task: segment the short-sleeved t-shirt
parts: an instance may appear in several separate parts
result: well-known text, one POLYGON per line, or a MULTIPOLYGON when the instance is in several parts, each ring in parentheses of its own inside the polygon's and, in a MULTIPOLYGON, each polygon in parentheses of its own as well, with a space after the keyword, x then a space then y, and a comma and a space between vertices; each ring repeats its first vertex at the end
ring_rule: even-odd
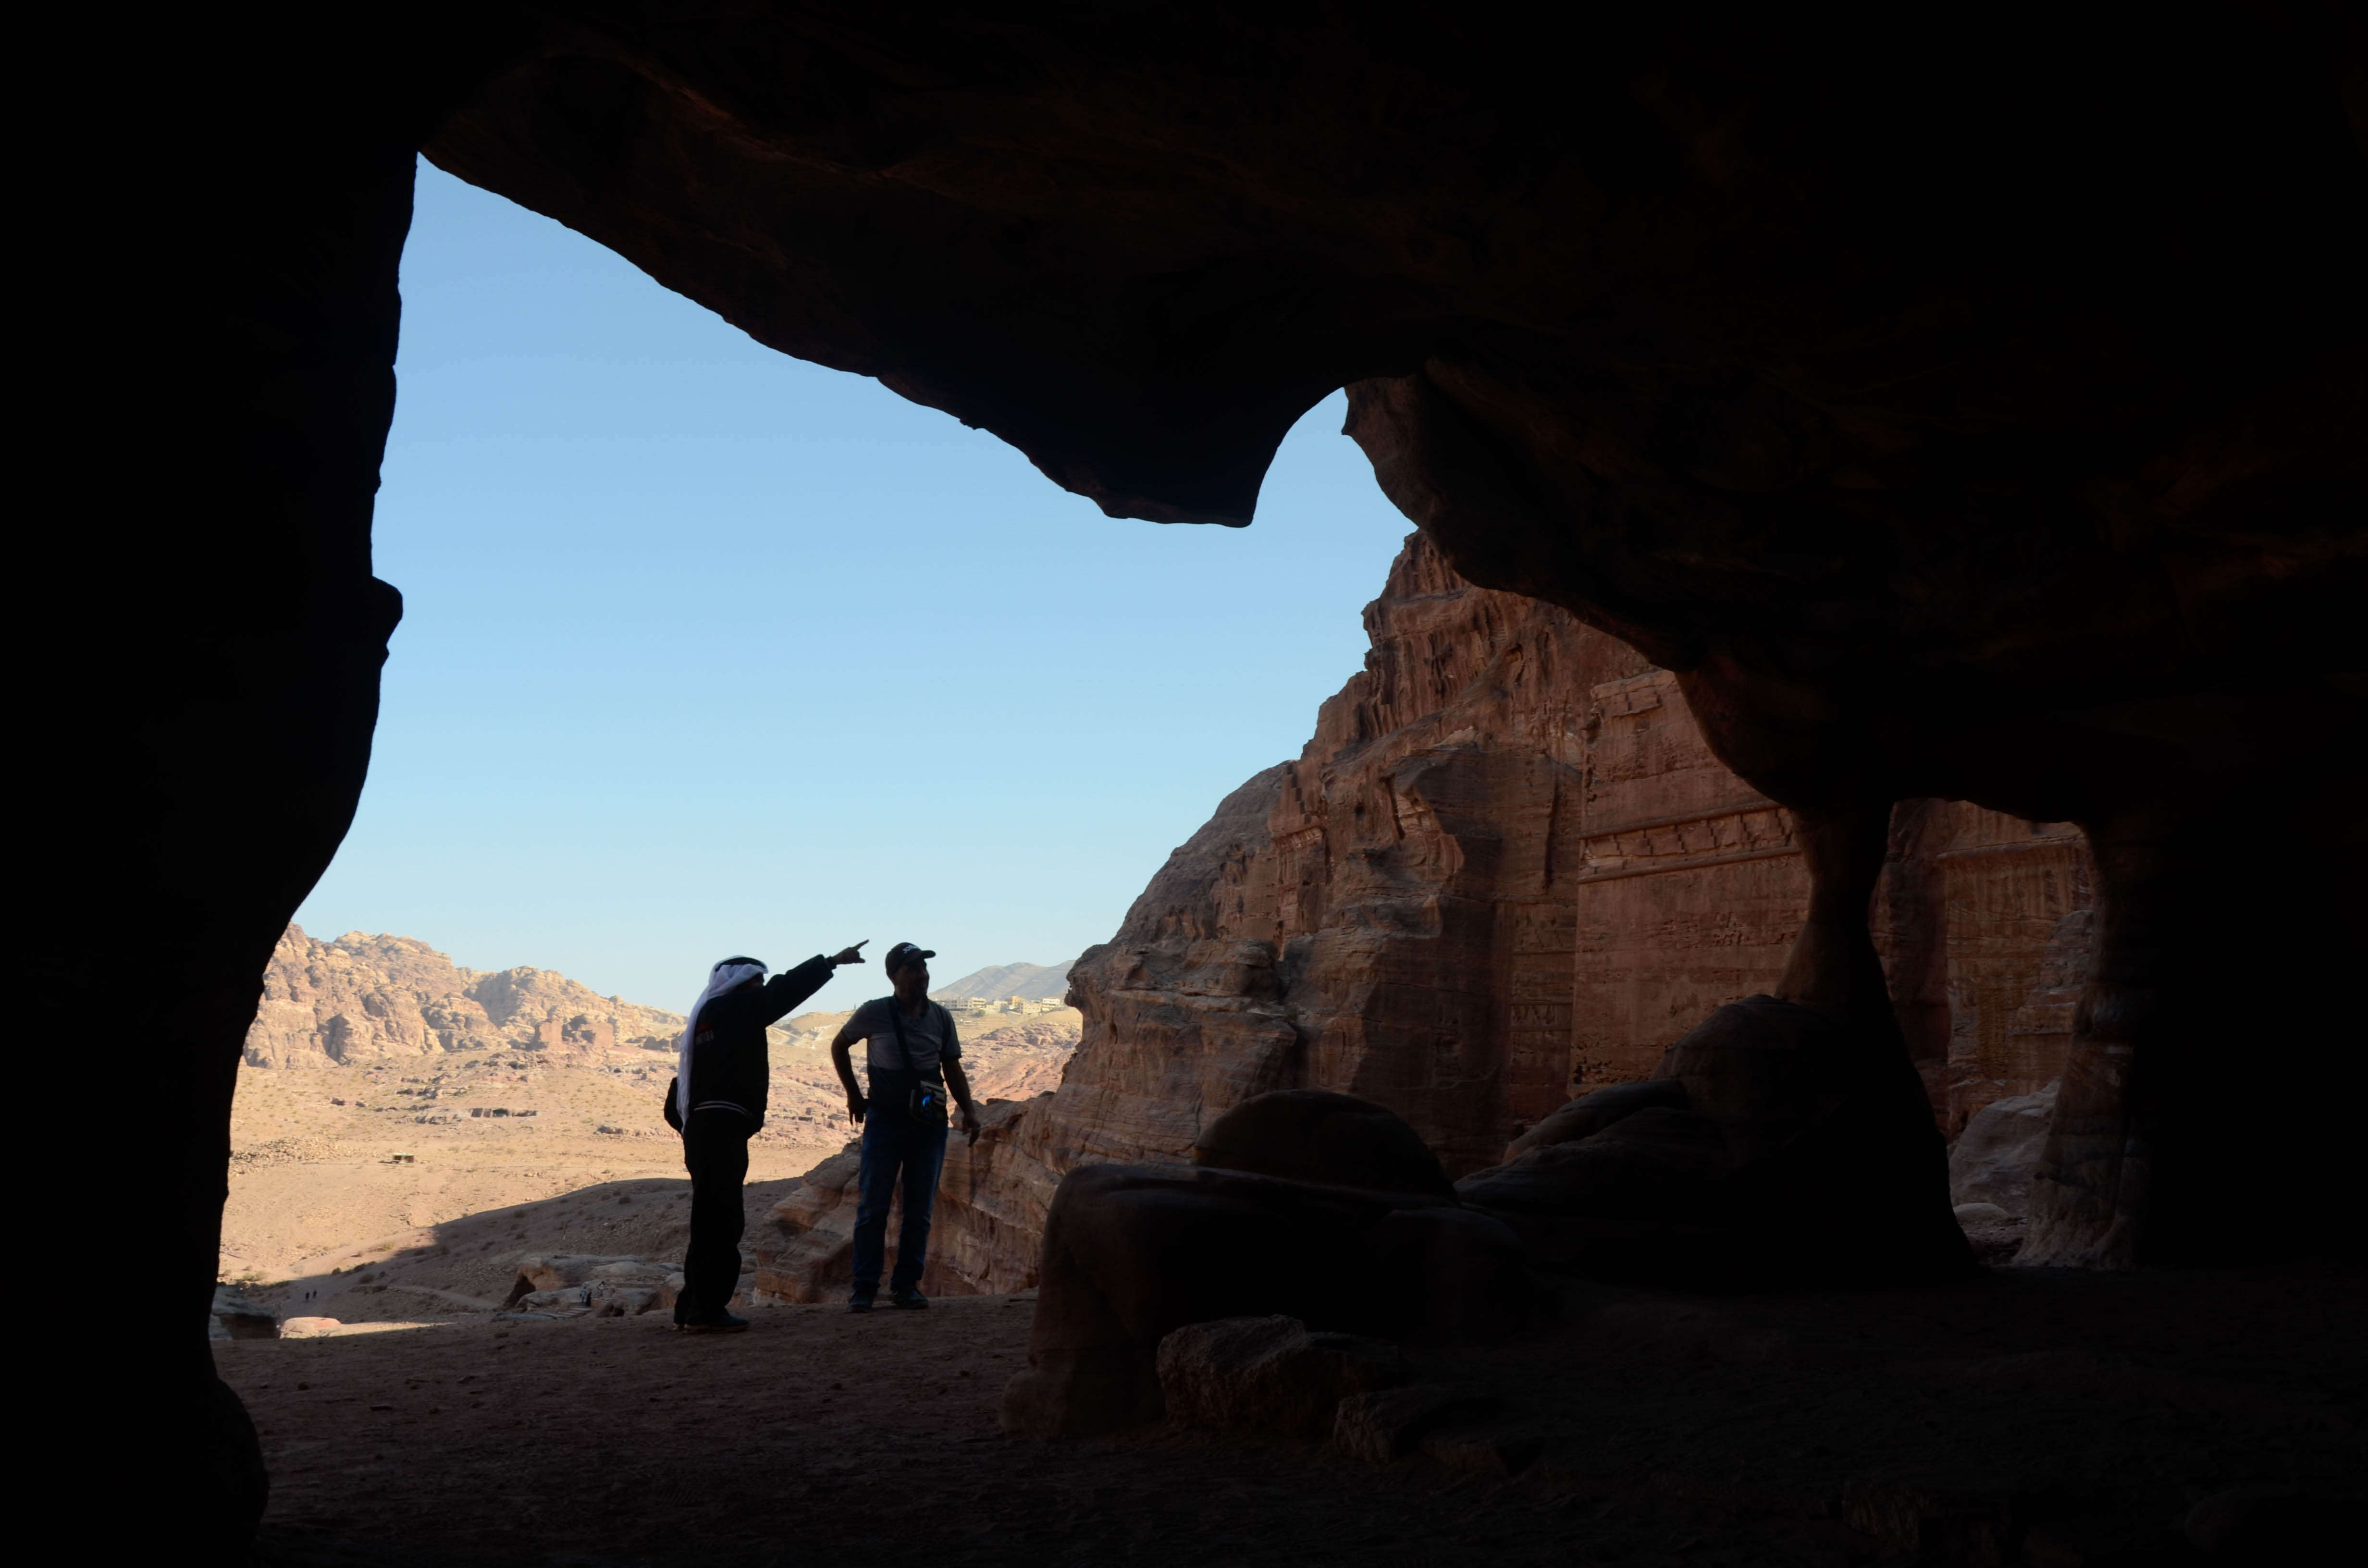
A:
MULTIPOLYGON (((909 1049, 912 1066, 925 1074, 940 1074, 943 1062, 961 1062, 960 1040, 949 1010, 933 1002, 923 1008, 917 1019, 909 1014, 901 1015, 905 1047, 909 1049)), ((867 1064, 871 1071, 903 1071, 906 1065, 889 1011, 894 998, 878 998, 863 1003, 849 1018, 845 1032, 868 1040, 867 1064)))

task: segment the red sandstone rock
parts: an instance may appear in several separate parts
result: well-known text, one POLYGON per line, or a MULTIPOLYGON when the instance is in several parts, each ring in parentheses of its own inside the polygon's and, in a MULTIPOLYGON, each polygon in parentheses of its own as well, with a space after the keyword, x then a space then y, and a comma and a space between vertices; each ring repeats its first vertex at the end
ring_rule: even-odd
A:
POLYGON ((2006 1217, 2020 1221, 2029 1215, 2031 1186, 2044 1153, 2048 1122, 2056 1099, 2056 1085, 2052 1083, 2038 1092, 1993 1101, 1970 1119, 1951 1152, 1950 1181, 1952 1204, 1992 1204, 2006 1217))
POLYGON ((245 1042, 245 1060, 255 1066, 324 1066, 370 1060, 524 1048, 556 1052, 608 1051, 618 1043, 669 1044, 684 1023, 680 1015, 602 995, 556 971, 523 967, 487 973, 459 968, 446 955, 414 938, 351 932, 331 942, 313 938, 291 923, 284 931, 263 977, 263 996, 245 1042))
MULTIPOLYGON (((928 1265, 921 1282, 926 1294, 1018 1291, 1034 1285, 1044 1218, 1058 1179, 1023 1153, 1019 1137, 1052 1098, 1048 1094, 1025 1102, 992 1101, 981 1107, 982 1135, 974 1147, 960 1135, 950 1138, 934 1214, 928 1265)), ((756 1261, 755 1289, 768 1300, 797 1303, 843 1300, 851 1285, 851 1247, 858 1204, 858 1156, 851 1143, 848 1150, 816 1166, 753 1228, 749 1241, 756 1261)), ((901 1220, 901 1195, 892 1202, 887 1238, 892 1256, 901 1220)))

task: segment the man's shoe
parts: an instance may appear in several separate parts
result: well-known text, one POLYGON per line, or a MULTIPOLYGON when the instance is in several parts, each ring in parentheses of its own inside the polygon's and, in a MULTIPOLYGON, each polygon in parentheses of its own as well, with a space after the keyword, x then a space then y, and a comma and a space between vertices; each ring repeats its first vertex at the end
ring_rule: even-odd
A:
POLYGON ((848 1310, 851 1312, 871 1312, 874 1307, 874 1294, 859 1291, 850 1297, 848 1310))
POLYGON ((747 1331, 750 1326, 749 1321, 725 1312, 715 1318, 689 1321, 677 1324, 678 1331, 695 1334, 734 1334, 747 1331))
POLYGON ((929 1307, 928 1300, 916 1290, 895 1290, 892 1295, 892 1305, 898 1310, 920 1310, 929 1307))

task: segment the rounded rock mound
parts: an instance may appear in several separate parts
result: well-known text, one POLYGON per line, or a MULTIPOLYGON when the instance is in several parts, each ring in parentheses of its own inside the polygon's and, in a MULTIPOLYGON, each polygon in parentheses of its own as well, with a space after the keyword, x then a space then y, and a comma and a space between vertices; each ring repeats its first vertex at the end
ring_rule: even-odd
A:
POLYGON ((1440 1161, 1408 1123, 1382 1106, 1347 1094, 1295 1088, 1255 1096, 1224 1113, 1201 1132, 1194 1146, 1195 1163, 1203 1167, 1266 1175, 1297 1181, 1383 1192, 1428 1195, 1455 1200, 1455 1189, 1440 1161))

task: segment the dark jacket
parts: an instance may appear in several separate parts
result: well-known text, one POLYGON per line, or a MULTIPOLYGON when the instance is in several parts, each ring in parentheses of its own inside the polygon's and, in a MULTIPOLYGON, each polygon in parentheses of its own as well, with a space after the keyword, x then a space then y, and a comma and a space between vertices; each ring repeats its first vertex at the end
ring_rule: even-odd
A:
POLYGON ((769 1076, 769 1055, 766 1028, 818 991, 834 971, 827 959, 819 955, 753 989, 746 987, 711 1000, 700 1013, 698 1032, 693 1039, 690 1076, 693 1111, 721 1103, 746 1113, 753 1131, 765 1120, 769 1076))

